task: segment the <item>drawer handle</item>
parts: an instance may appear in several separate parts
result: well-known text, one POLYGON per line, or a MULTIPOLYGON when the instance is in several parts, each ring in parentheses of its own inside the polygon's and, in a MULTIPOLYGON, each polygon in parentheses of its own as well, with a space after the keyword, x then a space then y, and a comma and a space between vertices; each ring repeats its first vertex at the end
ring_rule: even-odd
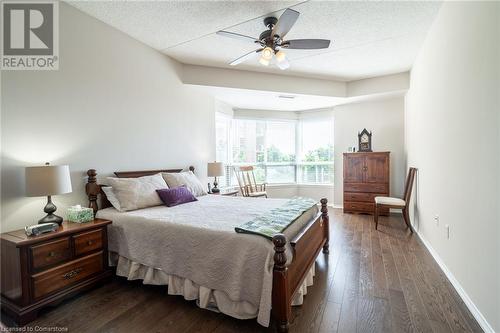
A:
POLYGON ((67 280, 72 278, 79 274, 82 270, 82 268, 77 268, 69 272, 64 274, 63 277, 63 278, 67 280))
POLYGON ((56 256, 56 252, 51 251, 51 253, 50 251, 47 255, 48 258, 55 257, 56 256))
POLYGON ((89 246, 95 243, 93 242, 95 241, 90 240, 88 241, 87 242, 88 247, 89 246))

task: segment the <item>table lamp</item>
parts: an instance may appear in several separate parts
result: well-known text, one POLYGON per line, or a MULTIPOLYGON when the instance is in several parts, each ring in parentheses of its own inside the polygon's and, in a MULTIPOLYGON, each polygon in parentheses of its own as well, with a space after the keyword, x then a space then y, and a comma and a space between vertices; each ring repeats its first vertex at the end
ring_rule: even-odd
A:
POLYGON ((224 168, 223 163, 219 162, 213 162, 207 164, 207 173, 208 177, 215 177, 212 190, 213 193, 219 193, 220 191, 218 188, 217 177, 220 177, 224 175, 224 168))
POLYGON ((26 179, 26 195, 31 197, 42 196, 47 196, 48 201, 43 211, 48 214, 37 222, 40 224, 45 223, 57 223, 61 226, 63 218, 54 214, 57 208, 52 202, 51 197, 53 195, 68 193, 72 192, 70 174, 68 165, 53 166, 46 162, 45 166, 26 167, 25 171, 26 179))

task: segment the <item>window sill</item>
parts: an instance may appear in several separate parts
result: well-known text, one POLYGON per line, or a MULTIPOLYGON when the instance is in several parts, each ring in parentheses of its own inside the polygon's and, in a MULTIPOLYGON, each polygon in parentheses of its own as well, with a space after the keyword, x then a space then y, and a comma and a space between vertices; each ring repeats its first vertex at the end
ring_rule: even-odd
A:
MULTIPOLYGON (((270 189, 291 188, 301 187, 306 188, 333 188, 335 184, 325 184, 303 183, 283 183, 281 184, 266 184, 266 188, 270 189)), ((228 186, 220 189, 229 190, 235 190, 240 188, 237 186, 228 186)))
POLYGON ((325 183, 318 183, 320 184, 312 183, 298 183, 297 186, 306 187, 332 187, 335 185, 332 183, 329 184, 325 183))
POLYGON ((334 185, 332 184, 324 184, 304 183, 285 183, 283 184, 267 184, 267 187, 273 188, 274 187, 324 187, 322 188, 332 187, 332 189, 334 185))

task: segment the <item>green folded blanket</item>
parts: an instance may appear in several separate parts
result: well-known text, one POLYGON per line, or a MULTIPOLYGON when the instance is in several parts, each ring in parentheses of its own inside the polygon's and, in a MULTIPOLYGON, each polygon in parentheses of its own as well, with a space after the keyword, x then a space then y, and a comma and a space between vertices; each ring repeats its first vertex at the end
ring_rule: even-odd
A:
POLYGON ((258 217, 235 228, 235 231, 239 233, 247 233, 259 235, 270 239, 278 233, 282 233, 286 229, 294 222, 305 212, 318 203, 314 200, 309 198, 299 197, 295 197, 287 201, 283 206, 272 209, 268 212, 258 217))

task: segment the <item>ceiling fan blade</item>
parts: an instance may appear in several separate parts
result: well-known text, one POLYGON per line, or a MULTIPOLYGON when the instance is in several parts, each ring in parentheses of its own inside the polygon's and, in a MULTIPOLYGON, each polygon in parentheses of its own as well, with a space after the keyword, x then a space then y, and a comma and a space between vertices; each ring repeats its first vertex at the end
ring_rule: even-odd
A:
POLYGON ((274 27, 272 32, 272 36, 278 35, 282 40, 284 37, 290 30, 293 26, 297 20, 300 14, 300 13, 292 9, 288 8, 283 12, 283 13, 278 20, 278 21, 274 27))
POLYGON ((235 66, 249 59, 250 59, 263 50, 263 48, 262 48, 255 50, 248 53, 236 59, 229 63, 229 65, 234 66, 235 66))
POLYGON ((222 36, 237 39, 245 41, 250 41, 256 43, 260 43, 260 41, 253 37, 240 34, 226 31, 220 30, 222 31, 217 31, 216 34, 222 36))
POLYGON ((282 43, 281 46, 288 49, 323 49, 328 48, 330 44, 330 40, 322 39, 297 39, 293 40, 289 40, 282 43))

